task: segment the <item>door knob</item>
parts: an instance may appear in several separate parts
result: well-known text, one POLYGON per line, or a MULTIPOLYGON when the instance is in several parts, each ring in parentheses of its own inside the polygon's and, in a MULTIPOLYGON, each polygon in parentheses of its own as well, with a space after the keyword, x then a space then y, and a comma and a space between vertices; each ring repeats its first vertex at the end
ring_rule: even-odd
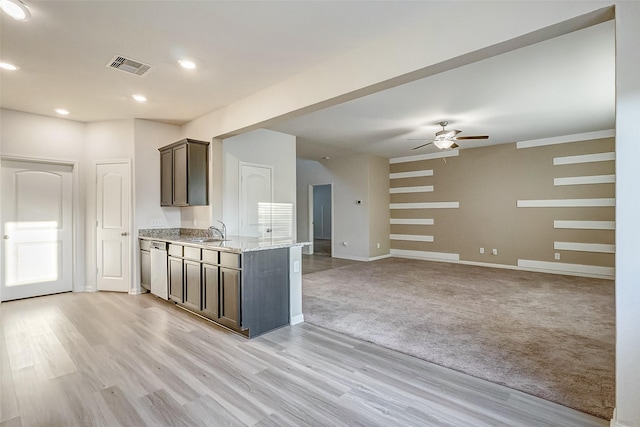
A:
POLYGON ((121 233, 121 236, 127 236, 130 234, 128 232, 125 232, 121 233))
POLYGON ((8 240, 9 239, 9 235, 3 235, 3 239, 8 240))

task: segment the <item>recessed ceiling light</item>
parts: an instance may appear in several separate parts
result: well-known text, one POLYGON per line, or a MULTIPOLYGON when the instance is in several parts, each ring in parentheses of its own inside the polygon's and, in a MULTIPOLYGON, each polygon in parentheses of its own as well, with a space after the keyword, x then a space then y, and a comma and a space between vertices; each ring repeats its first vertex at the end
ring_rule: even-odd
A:
POLYGON ((56 110, 55 108, 55 112, 61 115, 68 115, 69 113, 69 111, 61 108, 57 108, 56 110))
POLYGON ((31 16, 30 12, 26 5, 19 0, 0 0, 0 9, 6 13, 14 19, 18 21, 28 21, 31 16))
POLYGON ((186 59, 183 59, 179 61, 179 63, 183 68, 188 69, 194 69, 196 68, 196 64, 195 63, 191 61, 186 59))
POLYGON ((132 95, 132 97, 133 99, 139 102, 146 102, 147 100, 148 99, 144 96, 139 94, 136 94, 132 95))
POLYGON ((3 62, 0 62, 0 69, 8 70, 10 71, 14 71, 19 69, 20 68, 12 64, 3 62))

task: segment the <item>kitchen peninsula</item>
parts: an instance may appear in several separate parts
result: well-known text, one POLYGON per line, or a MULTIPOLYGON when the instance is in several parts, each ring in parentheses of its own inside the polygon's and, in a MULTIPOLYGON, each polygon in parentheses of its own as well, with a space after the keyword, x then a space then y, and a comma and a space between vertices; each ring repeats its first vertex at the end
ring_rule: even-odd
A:
POLYGON ((141 286, 150 290, 154 274, 166 275, 166 298, 184 308, 245 336, 251 338, 281 327, 302 321, 301 302, 301 248, 304 244, 285 238, 260 238, 241 236, 228 236, 225 240, 210 241, 207 230, 174 228, 139 230, 139 237, 141 264, 141 286), (157 260, 152 272, 152 263, 144 261, 153 242, 154 248, 165 249, 166 270, 159 271, 157 260))

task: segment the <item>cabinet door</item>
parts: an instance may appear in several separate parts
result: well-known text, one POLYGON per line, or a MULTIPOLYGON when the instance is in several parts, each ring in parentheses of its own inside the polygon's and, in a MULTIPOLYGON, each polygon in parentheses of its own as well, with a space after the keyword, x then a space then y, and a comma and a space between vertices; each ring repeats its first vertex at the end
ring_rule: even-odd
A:
POLYGON ((240 329, 240 271, 223 267, 220 267, 220 314, 219 322, 227 326, 236 329, 240 329))
POLYGON ((183 264, 184 272, 184 305, 193 310, 200 311, 201 309, 201 263, 194 261, 184 260, 183 264))
POLYGON ((171 206, 173 203, 173 165, 172 158, 173 154, 171 149, 160 152, 161 160, 161 206, 171 206))
POLYGON ((150 252, 140 250, 140 272, 141 276, 140 279, 142 287, 150 290, 151 278, 151 265, 150 252))
POLYGON ((219 318, 219 267, 214 265, 206 264, 202 264, 203 295, 202 296, 202 314, 211 319, 217 321, 219 318))
POLYGON ((187 175, 188 167, 187 160, 188 148, 186 144, 173 148, 173 205, 180 206, 184 206, 188 205, 187 194, 188 196, 188 184, 187 175))
POLYGON ((183 260, 179 258, 168 257, 169 269, 169 298, 174 301, 181 303, 183 303, 183 260))

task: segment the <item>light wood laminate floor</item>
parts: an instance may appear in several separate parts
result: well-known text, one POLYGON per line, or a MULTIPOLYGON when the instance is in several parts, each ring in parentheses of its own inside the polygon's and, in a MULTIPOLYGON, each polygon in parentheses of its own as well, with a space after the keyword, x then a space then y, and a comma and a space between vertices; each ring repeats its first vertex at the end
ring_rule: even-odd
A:
POLYGON ((250 341, 215 326, 149 294, 135 296, 112 293, 69 293, 0 304, 0 426, 400 426, 604 426, 608 423, 588 415, 365 342, 306 324, 287 327, 250 341))

